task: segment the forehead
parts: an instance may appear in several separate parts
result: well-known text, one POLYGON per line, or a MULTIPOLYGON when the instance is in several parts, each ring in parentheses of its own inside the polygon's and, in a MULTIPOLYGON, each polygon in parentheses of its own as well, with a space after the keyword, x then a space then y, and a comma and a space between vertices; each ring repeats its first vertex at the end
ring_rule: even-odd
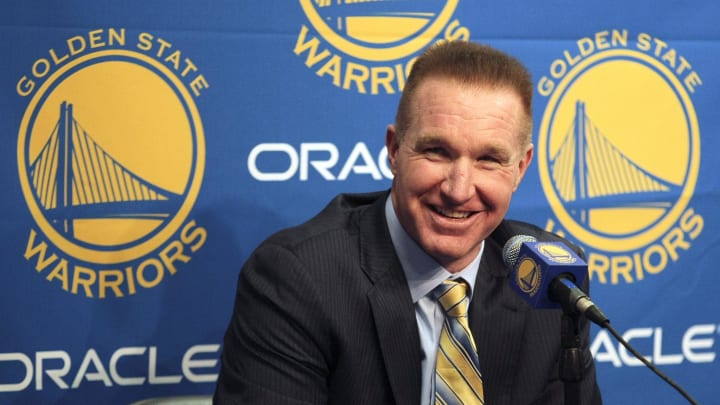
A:
POLYGON ((439 77, 429 77, 419 84, 415 91, 412 103, 415 108, 421 107, 428 104, 451 101, 458 103, 472 104, 499 103, 508 103, 513 104, 512 108, 517 108, 522 109, 522 103, 520 97, 514 89, 506 86, 495 86, 491 84, 467 83, 451 78, 439 77))
POLYGON ((497 127, 520 136, 524 115, 521 99, 517 93, 509 88, 472 84, 461 83, 455 80, 444 78, 429 78, 416 88, 412 103, 412 109, 411 126, 424 128, 449 126, 459 129, 463 128, 488 129, 497 127))

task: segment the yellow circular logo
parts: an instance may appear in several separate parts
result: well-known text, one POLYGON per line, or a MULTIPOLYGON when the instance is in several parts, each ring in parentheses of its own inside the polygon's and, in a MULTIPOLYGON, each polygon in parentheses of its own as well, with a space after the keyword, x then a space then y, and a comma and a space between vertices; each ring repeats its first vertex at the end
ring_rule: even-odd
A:
POLYGON ((306 67, 313 70, 317 76, 329 79, 332 84, 345 90, 354 90, 361 94, 393 94, 401 92, 413 64, 415 55, 435 41, 454 40, 469 40, 470 34, 469 29, 461 25, 457 19, 452 19, 460 0, 433 1, 423 0, 410 2, 402 1, 358 1, 300 0, 300 4, 309 24, 301 26, 293 51, 298 57, 303 58, 306 67))
POLYGON ((573 263, 577 260, 575 258, 568 250, 557 244, 539 243, 535 246, 539 252, 549 260, 556 263, 562 263, 564 264, 573 263))
POLYGON ((448 0, 444 2, 430 1, 398 2, 383 2, 380 6, 375 2, 362 1, 338 2, 331 0, 300 0, 303 11, 316 31, 336 48, 354 57, 371 61, 387 61, 410 55, 418 51, 439 35, 448 23, 458 5, 458 0, 448 0))
POLYGON ((18 142, 18 169, 23 194, 35 222, 47 238, 62 251, 76 259, 91 263, 112 264, 135 260, 153 251, 171 238, 186 220, 196 200, 203 176, 205 153, 204 135, 199 113, 190 93, 174 72, 165 65, 143 53, 121 49, 113 49, 89 53, 69 61, 48 77, 35 93, 21 121, 18 142))
POLYGON ((625 48, 615 48, 591 54, 575 64, 558 83, 549 99, 539 130, 537 150, 541 183, 553 211, 562 225, 580 241, 595 248, 610 251, 628 251, 646 246, 661 237, 675 224, 686 209, 694 191, 700 162, 700 134, 695 110, 686 89, 667 63, 641 51, 625 48))
POLYGON ((521 259, 521 260, 517 267, 516 278, 516 285, 524 292, 533 297, 537 292, 542 280, 542 272, 535 262, 530 257, 526 257, 521 259))

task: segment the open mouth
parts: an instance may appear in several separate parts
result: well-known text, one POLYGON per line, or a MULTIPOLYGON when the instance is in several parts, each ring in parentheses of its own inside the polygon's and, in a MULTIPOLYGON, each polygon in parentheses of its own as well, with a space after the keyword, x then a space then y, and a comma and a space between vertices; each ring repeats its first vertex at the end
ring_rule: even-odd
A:
POLYGON ((458 211, 447 209, 440 207, 436 206, 432 206, 432 209, 437 213, 445 217, 452 219, 464 219, 470 217, 476 213, 472 211, 458 211))

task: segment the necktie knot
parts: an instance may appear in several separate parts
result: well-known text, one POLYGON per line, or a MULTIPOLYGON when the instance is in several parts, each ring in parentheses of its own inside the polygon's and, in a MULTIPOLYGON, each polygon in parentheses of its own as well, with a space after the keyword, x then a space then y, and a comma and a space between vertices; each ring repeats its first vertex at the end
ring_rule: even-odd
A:
POLYGON ((448 316, 457 318, 458 317, 466 317, 468 310, 468 298, 467 293, 468 287, 467 283, 461 280, 445 280, 442 284, 437 287, 436 292, 438 301, 448 316))

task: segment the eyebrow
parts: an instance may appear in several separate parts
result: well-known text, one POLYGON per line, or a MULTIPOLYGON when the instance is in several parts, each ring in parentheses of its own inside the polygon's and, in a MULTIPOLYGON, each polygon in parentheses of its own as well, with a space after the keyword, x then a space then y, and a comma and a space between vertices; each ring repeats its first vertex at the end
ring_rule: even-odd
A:
MULTIPOLYGON (((497 156, 508 161, 512 160, 514 154, 512 150, 495 144, 485 144, 481 152, 485 154, 497 156)), ((447 145, 448 143, 443 137, 431 134, 419 136, 415 141, 413 146, 416 148, 421 147, 439 145, 447 145)))
POLYGON ((441 136, 433 135, 421 135, 417 137, 414 143, 414 147, 422 146, 448 144, 441 136))

